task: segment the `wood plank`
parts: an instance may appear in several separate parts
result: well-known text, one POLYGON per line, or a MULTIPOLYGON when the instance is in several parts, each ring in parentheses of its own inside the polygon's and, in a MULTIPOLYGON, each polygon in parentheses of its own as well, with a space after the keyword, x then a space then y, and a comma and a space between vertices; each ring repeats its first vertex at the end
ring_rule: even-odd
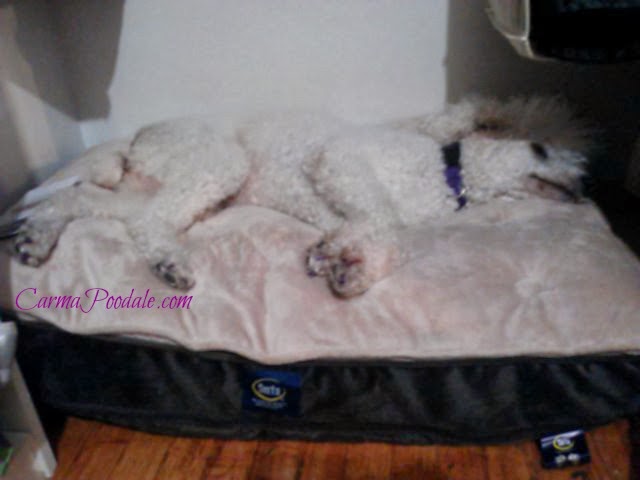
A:
POLYGON ((93 431, 86 439, 82 446, 82 450, 70 466, 63 465, 57 469, 54 479, 67 480, 108 480, 113 478, 111 473, 122 456, 133 432, 121 428, 96 423, 93 427, 93 431))
POLYGON ((592 455, 592 462, 588 465, 558 470, 545 470, 541 468, 538 450, 534 442, 518 442, 504 445, 459 447, 443 446, 406 446, 375 443, 350 444, 346 443, 277 441, 231 441, 172 437, 148 434, 79 419, 69 419, 58 447, 59 467, 53 480, 146 479, 160 480, 267 479, 333 480, 350 479, 453 480, 457 479, 490 480, 565 480, 570 479, 607 480, 630 479, 630 446, 627 421, 617 422, 587 433, 587 439, 592 455))
POLYGON ((485 448, 487 475, 488 479, 501 478, 528 479, 531 471, 537 471, 537 466, 539 462, 537 455, 532 455, 531 452, 525 449, 525 443, 519 443, 502 445, 498 446, 490 446, 485 448), (535 465, 528 461, 531 458, 535 458, 535 465))
POLYGON ((597 432, 587 432, 587 439, 592 459, 588 470, 590 475, 588 479, 608 479, 625 480, 630 478, 630 449, 627 425, 627 422, 618 422, 598 429, 597 432))
MULTIPOLYGON (((488 466, 486 454, 486 449, 482 447, 443 447, 438 448, 437 462, 441 467, 440 475, 449 480, 466 480, 470 479, 485 480, 492 480, 500 477, 488 476, 488 466)), ((510 478, 518 478, 516 477, 507 477, 510 478)))
POLYGON ((77 462, 78 458, 81 454, 89 437, 94 434, 98 424, 96 422, 84 421, 79 421, 73 418, 65 422, 64 433, 60 439, 57 448, 57 452, 58 467, 55 472, 54 479, 58 478, 63 479, 71 473, 66 470, 77 462))
POLYGON ((346 446, 346 463, 344 471, 344 478, 359 480, 378 478, 390 478, 391 472, 391 462, 393 450, 391 445, 377 443, 364 443, 360 444, 351 444, 346 446))
POLYGON ((259 443, 257 448, 253 457, 253 464, 250 470, 249 478, 258 480, 262 479, 266 480, 276 478, 280 480, 300 479, 303 466, 303 462, 308 444, 305 442, 281 441, 265 441, 259 443))
POLYGON ((174 443, 174 439, 166 436, 154 435, 138 432, 133 432, 127 442, 126 448, 111 473, 111 478, 121 480, 156 480, 158 477, 158 472, 169 448, 174 443))
POLYGON ((444 478, 437 460, 438 456, 438 447, 432 446, 413 446, 395 445, 392 447, 391 460, 391 473, 390 478, 395 479, 404 479, 413 480, 430 479, 437 480, 444 478))
POLYGON ((223 445, 220 441, 214 440, 183 438, 176 438, 165 453, 164 457, 161 462, 158 469, 156 479, 161 480, 178 479, 182 478, 189 479, 201 479, 212 458, 216 458, 223 445))
POLYGON ((239 480, 250 478, 249 473, 254 461, 255 453, 258 448, 259 442, 255 441, 233 441, 218 441, 215 455, 211 454, 207 456, 205 468, 201 477, 202 480, 239 480))
POLYGON ((304 461, 304 468, 300 480, 314 480, 337 479, 344 478, 344 474, 347 459, 346 450, 342 444, 331 443, 323 442, 324 443, 313 444, 306 449, 304 461))

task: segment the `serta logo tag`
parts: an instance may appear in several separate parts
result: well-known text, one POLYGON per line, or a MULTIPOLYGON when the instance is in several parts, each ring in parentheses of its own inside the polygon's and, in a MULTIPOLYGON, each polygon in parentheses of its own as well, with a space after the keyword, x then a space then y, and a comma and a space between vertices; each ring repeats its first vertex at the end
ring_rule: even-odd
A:
POLYGON ((302 378, 299 373, 290 371, 264 369, 246 370, 244 374, 242 392, 242 406, 245 411, 282 415, 296 416, 300 415, 302 378))
POLYGON ((254 381, 251 386, 252 391, 255 396, 260 399, 267 402, 278 402, 284 400, 286 393, 286 389, 282 387, 280 383, 277 379, 269 378, 261 378, 254 381))
POLYGON ((559 435, 554 438, 552 443, 555 449, 561 451, 565 451, 570 450, 574 447, 574 443, 572 439, 563 435, 559 435))
POLYGON ((590 455, 583 430, 574 430, 569 432, 565 432, 558 434, 545 436, 538 440, 538 444, 542 458, 542 464, 544 468, 559 468, 578 465, 586 463, 590 461, 590 455))

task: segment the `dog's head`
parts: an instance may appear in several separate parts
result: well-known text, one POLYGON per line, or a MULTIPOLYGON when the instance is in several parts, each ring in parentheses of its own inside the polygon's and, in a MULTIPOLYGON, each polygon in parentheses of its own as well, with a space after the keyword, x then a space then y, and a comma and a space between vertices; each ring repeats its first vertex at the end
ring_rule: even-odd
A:
POLYGON ((582 192, 581 188, 586 166, 586 153, 591 147, 592 129, 582 120, 576 116, 566 101, 557 97, 533 97, 529 98, 514 98, 504 102, 491 99, 472 99, 467 102, 473 112, 470 128, 464 136, 471 150, 477 152, 468 157, 477 170, 485 170, 487 184, 496 188, 495 194, 513 196, 523 196, 534 195, 564 201, 580 201, 582 192))
POLYGON ((462 142, 462 158, 466 180, 470 189, 470 197, 481 201, 500 196, 519 198, 535 196, 563 201, 578 202, 582 197, 581 187, 586 161, 585 156, 573 150, 525 140, 493 138, 481 136, 470 136, 462 142))
POLYGON ((585 174, 586 158, 578 152, 572 150, 549 146, 535 142, 530 142, 529 147, 533 155, 533 161, 528 162, 530 166, 524 177, 520 178, 523 191, 534 195, 562 201, 579 202, 582 198, 582 181, 585 174))

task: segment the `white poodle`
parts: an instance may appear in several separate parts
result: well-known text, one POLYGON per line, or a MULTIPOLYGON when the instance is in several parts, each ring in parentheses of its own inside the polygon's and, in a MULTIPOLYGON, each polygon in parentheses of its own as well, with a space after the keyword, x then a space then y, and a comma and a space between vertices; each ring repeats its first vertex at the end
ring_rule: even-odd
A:
POLYGON ((119 155, 92 150, 81 160, 83 183, 62 191, 36 206, 14 242, 15 255, 25 264, 38 266, 48 258, 66 224, 79 216, 107 216, 121 219, 155 274, 177 289, 188 289, 194 284, 187 252, 180 248, 179 236, 201 218, 229 205, 250 204, 276 209, 320 228, 327 234, 307 251, 308 274, 326 276, 333 292, 346 297, 360 294, 410 256, 411 238, 441 217, 455 214, 456 210, 503 196, 518 198, 536 195, 571 201, 579 199, 579 179, 583 173, 586 132, 563 102, 556 99, 533 98, 502 101, 472 99, 453 105, 436 114, 380 126, 357 126, 319 114, 285 114, 253 121, 225 137, 202 120, 186 119, 155 124, 141 129, 119 155))

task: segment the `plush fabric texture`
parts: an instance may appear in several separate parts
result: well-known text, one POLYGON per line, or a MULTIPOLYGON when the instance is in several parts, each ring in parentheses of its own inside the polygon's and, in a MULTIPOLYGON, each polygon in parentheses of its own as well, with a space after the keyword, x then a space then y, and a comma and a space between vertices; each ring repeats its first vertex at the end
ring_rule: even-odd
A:
POLYGON ((81 297, 85 310, 92 303, 84 296, 87 289, 102 288, 114 296, 143 295, 148 288, 158 302, 164 296, 182 295, 152 276, 122 224, 115 220, 81 219, 69 223, 48 263, 36 269, 22 265, 4 253, 0 257, 0 271, 8 280, 7 288, 0 289, 0 305, 17 311, 16 297, 22 292, 18 304, 28 313, 74 333, 138 335, 176 343, 191 349, 229 351, 266 364, 331 358, 352 359, 440 359, 521 356, 561 356, 617 352, 637 353, 640 346, 640 262, 610 231, 599 211, 592 204, 566 204, 540 199, 512 201, 503 200, 453 213, 437 226, 430 226, 414 238, 411 261, 359 297, 343 301, 330 294, 323 281, 306 276, 303 251, 321 234, 315 228, 275 211, 253 206, 232 207, 194 226, 182 240, 194 259, 196 286, 186 294, 192 296, 189 309, 138 309, 108 309, 102 301, 87 313, 75 309, 33 307, 43 297, 67 295, 81 297))

